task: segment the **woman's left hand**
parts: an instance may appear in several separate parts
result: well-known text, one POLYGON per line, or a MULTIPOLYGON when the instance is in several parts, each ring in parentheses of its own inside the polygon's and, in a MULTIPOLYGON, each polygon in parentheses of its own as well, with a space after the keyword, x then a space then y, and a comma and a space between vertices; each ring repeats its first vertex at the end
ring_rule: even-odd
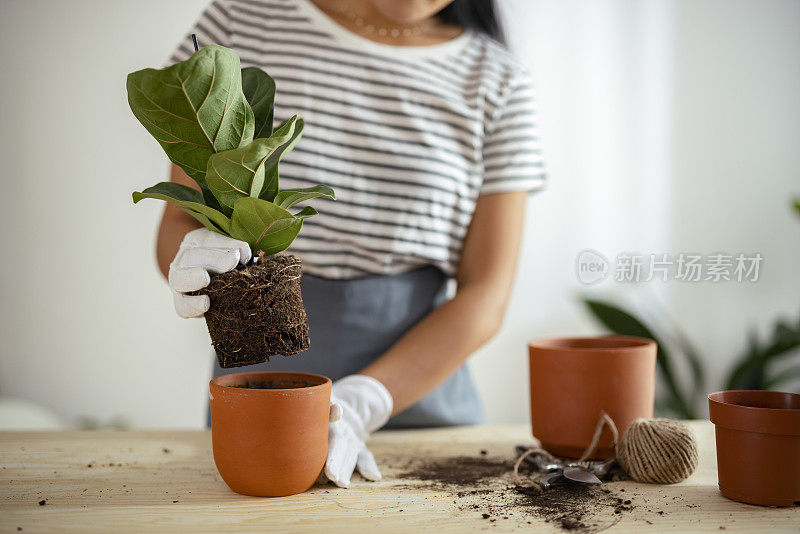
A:
POLYGON ((340 407, 341 413, 329 424, 328 455, 324 471, 327 478, 341 488, 348 488, 352 475, 356 469, 366 480, 377 481, 382 478, 374 458, 366 446, 366 440, 370 433, 380 428, 388 421, 393 409, 393 400, 390 393, 377 379, 364 375, 351 375, 336 381, 333 385, 331 396, 331 403, 340 407))

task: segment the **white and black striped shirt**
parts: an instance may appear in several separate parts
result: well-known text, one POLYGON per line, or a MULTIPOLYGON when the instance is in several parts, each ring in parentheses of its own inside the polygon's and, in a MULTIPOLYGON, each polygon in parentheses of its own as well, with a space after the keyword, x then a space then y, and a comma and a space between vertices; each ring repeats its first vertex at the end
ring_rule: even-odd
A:
MULTIPOLYGON (((468 32, 444 44, 419 47, 399 47, 373 42, 342 28, 308 0, 217 0, 210 5, 190 33, 196 33, 201 45, 216 43, 235 49, 245 66, 261 66, 277 83, 275 119, 280 122, 297 113, 306 123, 302 140, 280 165, 281 187, 305 187, 321 183, 335 188, 337 201, 316 201, 320 215, 307 221, 289 251, 301 257, 305 273, 331 278, 351 278, 371 274, 394 274, 426 265, 436 265, 448 275, 455 275, 464 239, 479 195, 510 191, 537 190, 543 186, 544 177, 532 87, 528 74, 505 48, 484 36, 468 32)), ((171 61, 185 60, 194 50, 188 35, 172 56, 171 61)))

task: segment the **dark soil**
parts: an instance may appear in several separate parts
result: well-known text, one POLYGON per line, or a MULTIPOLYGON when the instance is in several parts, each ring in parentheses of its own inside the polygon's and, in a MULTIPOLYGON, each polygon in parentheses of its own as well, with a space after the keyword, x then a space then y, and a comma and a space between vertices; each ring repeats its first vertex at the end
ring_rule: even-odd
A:
POLYGON ((244 383, 233 385, 230 387, 253 389, 295 389, 318 385, 320 384, 308 381, 283 379, 285 380, 279 380, 245 381, 244 383))
POLYGON ((407 472, 402 473, 400 477, 430 482, 440 486, 472 487, 487 479, 493 479, 509 471, 509 462, 505 460, 462 456, 428 461, 407 472))
POLYGON ((535 486, 515 486, 514 490, 521 496, 521 503, 531 508, 536 516, 558 525, 564 530, 588 532, 594 531, 598 525, 591 517, 603 510, 610 510, 616 515, 631 511, 633 507, 630 500, 625 500, 615 495, 608 489, 593 485, 576 483, 572 484, 555 485, 543 490, 535 486))
MULTIPOLYGON (((464 498, 460 508, 480 513, 479 518, 492 521, 516 518, 538 518, 567 531, 585 533, 599 532, 616 523, 622 515, 634 509, 630 500, 621 498, 605 487, 601 486, 573 483, 556 484, 544 491, 535 485, 518 486, 510 483, 514 460, 488 457, 482 453, 477 457, 464 456, 432 459, 415 464, 398 477, 422 481, 433 488, 452 492, 455 497, 464 498)), ((524 480, 529 480, 529 475, 537 476, 524 463, 520 470, 524 480)), ((408 486, 418 488, 419 484, 408 486)))
POLYGON ((293 255, 278 255, 267 258, 263 257, 259 262, 224 273, 212 275, 210 285, 196 293, 210 296, 210 308, 205 315, 207 325, 221 368, 237 367, 265 362, 273 355, 294 355, 307 349, 310 345, 306 312, 302 300, 300 283, 301 273, 301 260, 293 255))

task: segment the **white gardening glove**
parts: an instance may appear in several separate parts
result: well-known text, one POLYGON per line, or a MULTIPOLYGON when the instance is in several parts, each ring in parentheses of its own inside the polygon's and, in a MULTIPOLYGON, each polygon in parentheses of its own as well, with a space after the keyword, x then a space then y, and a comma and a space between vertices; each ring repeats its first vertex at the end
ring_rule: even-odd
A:
POLYGON ((380 428, 389 420, 393 407, 393 400, 391 394, 377 379, 364 375, 351 375, 338 380, 333 384, 331 397, 332 407, 329 427, 328 454, 324 471, 327 478, 341 488, 348 488, 355 468, 366 480, 377 481, 382 477, 373 456, 367 449, 365 442, 370 433, 380 428))
POLYGON ((251 251, 248 244, 212 231, 202 227, 186 234, 174 259, 170 265, 168 280, 173 293, 175 309, 182 318, 201 317, 209 308, 211 299, 206 295, 188 295, 184 293, 196 291, 205 287, 210 283, 210 274, 227 272, 235 268, 239 263, 245 264, 251 259, 251 251))

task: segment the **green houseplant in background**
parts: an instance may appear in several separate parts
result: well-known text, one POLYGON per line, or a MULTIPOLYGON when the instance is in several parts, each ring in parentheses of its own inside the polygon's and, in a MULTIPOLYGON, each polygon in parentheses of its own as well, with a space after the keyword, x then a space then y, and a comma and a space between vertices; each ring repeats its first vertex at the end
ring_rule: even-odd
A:
POLYGON ((305 219, 318 213, 313 207, 307 206, 293 214, 289 209, 297 204, 318 197, 335 198, 333 190, 325 185, 296 189, 279 189, 278 163, 300 139, 305 124, 296 115, 273 129, 275 83, 267 73, 255 67, 241 69, 239 58, 233 50, 217 45, 202 47, 187 60, 163 69, 145 69, 129 74, 127 80, 128 102, 135 116, 160 144, 171 161, 183 169, 197 184, 197 189, 171 182, 163 182, 133 194, 134 203, 148 197, 174 203, 210 230, 248 243, 254 253, 254 263, 232 272, 213 276, 210 286, 200 292, 211 296, 211 307, 206 314, 206 320, 221 367, 231 367, 262 362, 276 354, 293 355, 308 347, 308 328, 299 288, 300 260, 292 255, 271 256, 286 250, 299 233, 305 219), (275 287, 279 295, 261 295, 255 288, 266 286, 275 287), (245 320, 256 315, 262 320, 245 320))
POLYGON ((656 410, 661 413, 674 415, 680 418, 689 419, 696 419, 696 410, 697 396, 702 393, 705 380, 705 374, 701 359, 687 338, 676 329, 677 334, 668 344, 663 336, 657 335, 641 320, 632 313, 610 303, 586 298, 582 300, 592 315, 612 333, 653 339, 657 344, 657 354, 656 361, 657 369, 667 391, 657 391, 656 410), (675 365, 675 357, 670 348, 675 346, 678 352, 683 356, 691 371, 689 385, 681 383, 675 365))
MULTIPOLYGON (((616 334, 646 337, 654 340, 658 343, 657 367, 665 389, 657 395, 656 408, 662 414, 687 419, 699 418, 698 403, 706 393, 703 360, 684 334, 674 326, 674 332, 657 334, 632 312, 610 303, 584 297, 583 301, 593 316, 610 331, 616 334), (676 368, 681 358, 690 370, 688 380, 680 380, 676 368)), ((736 361, 721 385, 720 389, 775 389, 800 376, 800 361, 779 371, 775 370, 776 365, 796 356, 795 351, 800 349, 800 319, 794 325, 782 321, 776 322, 767 340, 760 340, 755 332, 750 335, 747 347, 736 361)))
MULTIPOLYGON (((698 405, 706 392, 704 361, 684 333, 663 311, 658 311, 659 317, 658 324, 672 324, 671 332, 658 332, 632 312, 614 304, 584 297, 582 301, 594 318, 610 331, 616 334, 646 337, 654 340, 658 343, 657 367, 665 389, 657 396, 656 409, 663 414, 688 419, 699 418, 698 405), (689 370, 688 379, 681 380, 675 368, 681 359, 689 370)), ((796 361, 800 347, 800 316, 795 322, 777 321, 766 339, 761 340, 755 331, 750 333, 747 344, 720 385, 721 389, 776 389, 800 377, 800 361, 796 361)), ((800 201, 793 201, 793 208, 800 216, 800 201)))

